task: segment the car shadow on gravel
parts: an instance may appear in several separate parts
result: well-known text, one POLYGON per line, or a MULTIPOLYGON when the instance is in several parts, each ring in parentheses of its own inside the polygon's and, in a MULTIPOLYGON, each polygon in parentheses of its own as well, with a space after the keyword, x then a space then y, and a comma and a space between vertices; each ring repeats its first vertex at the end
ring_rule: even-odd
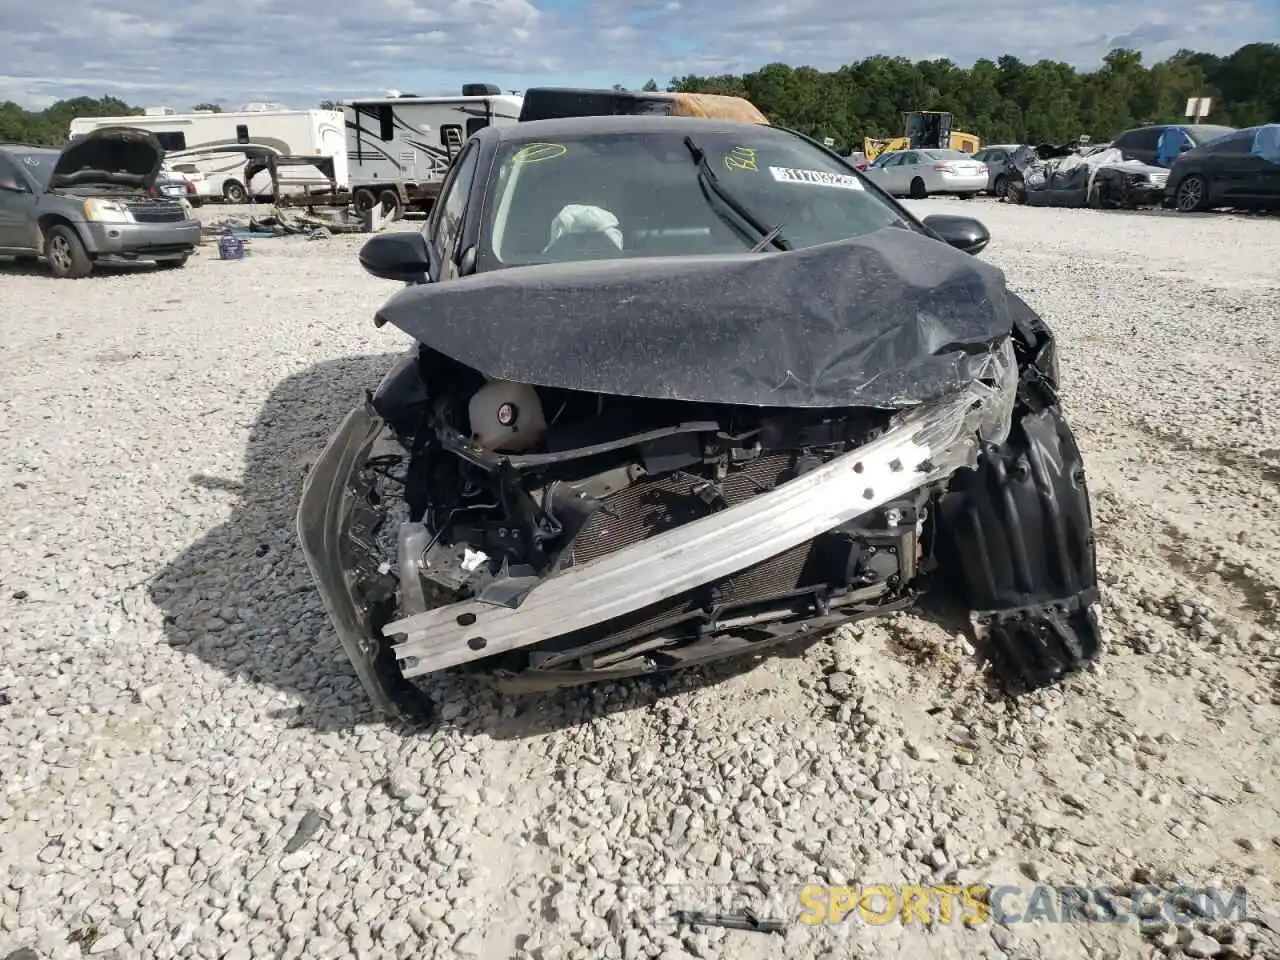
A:
MULTIPOLYGON (((0 277, 43 277, 52 281, 56 279, 46 264, 39 261, 32 263, 28 261, 0 256, 0 277)), ((156 263, 152 261, 140 261, 136 262, 103 263, 95 265, 94 271, 86 279, 91 280, 95 277, 127 275, 131 273, 160 272, 156 263)))
MULTIPOLYGON (((293 703, 270 712, 288 725, 330 731, 386 722, 372 707, 335 635, 317 595, 296 539, 295 514, 307 470, 347 411, 391 369, 398 353, 337 359, 306 368, 277 384, 256 416, 247 441, 243 478, 191 475, 191 486, 236 496, 232 515, 166 564, 148 583, 152 602, 163 612, 165 637, 170 645, 234 678, 281 692, 293 703)), ((437 708, 433 717, 412 729, 420 733, 443 725, 497 739, 518 739, 577 725, 613 713, 648 708, 669 697, 720 684, 759 666, 761 658, 741 657, 702 668, 539 693, 507 694, 472 678, 449 673, 424 685, 437 708)), ((773 647, 762 659, 798 658, 824 634, 773 647)))
POLYGON ((308 367, 276 384, 255 417, 245 449, 243 478, 191 475, 191 486, 230 494, 236 498, 231 516, 167 563, 148 584, 152 602, 163 612, 165 637, 170 645, 233 677, 278 690, 301 705, 293 714, 319 729, 343 729, 378 719, 339 644, 315 592, 296 537, 295 516, 306 472, 343 417, 391 368, 397 353, 337 359, 308 367))

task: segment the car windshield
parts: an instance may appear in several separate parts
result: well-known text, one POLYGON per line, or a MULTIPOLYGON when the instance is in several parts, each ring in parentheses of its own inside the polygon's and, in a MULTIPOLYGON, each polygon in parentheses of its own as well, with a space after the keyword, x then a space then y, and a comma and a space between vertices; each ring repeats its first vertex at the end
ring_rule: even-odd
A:
POLYGON ((1185 128, 1192 141, 1198 145, 1203 145, 1221 137, 1235 132, 1235 128, 1227 126, 1196 124, 1185 128))
MULTIPOLYGON (((738 253, 751 249, 763 239, 729 209, 730 204, 706 183, 683 132, 582 135, 555 143, 508 142, 499 149, 482 228, 481 256, 505 265, 606 258, 738 253)), ((778 229, 791 249, 867 234, 902 221, 901 213, 865 188, 858 176, 828 153, 794 135, 744 124, 740 131, 710 131, 694 126, 687 133, 725 195, 766 229, 778 229)))
POLYGON ((10 148, 5 152, 43 187, 47 188, 60 155, 57 150, 35 149, 20 149, 10 148))

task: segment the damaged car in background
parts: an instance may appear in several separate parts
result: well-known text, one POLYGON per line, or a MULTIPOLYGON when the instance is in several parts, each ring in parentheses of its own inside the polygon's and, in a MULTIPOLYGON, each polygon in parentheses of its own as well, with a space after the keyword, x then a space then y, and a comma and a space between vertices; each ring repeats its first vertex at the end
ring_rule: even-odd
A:
POLYGON ((782 643, 816 637, 841 624, 912 606, 930 589, 962 601, 997 673, 1020 688, 1049 684, 1092 661, 1100 649, 1092 516, 1082 460, 1059 403, 1055 339, 1037 314, 1006 288, 1002 272, 974 257, 989 237, 972 218, 935 216, 919 221, 814 140, 777 128, 700 119, 607 117, 548 120, 481 130, 465 144, 424 231, 373 237, 359 255, 369 273, 405 284, 374 318, 410 335, 416 344, 346 418, 312 467, 297 511, 305 559, 339 637, 372 701, 387 714, 415 715, 428 707, 417 681, 453 667, 475 672, 517 691, 676 670, 728 657, 758 657, 782 643))
POLYGON ((1023 146, 1013 153, 1010 170, 1006 173, 1004 198, 1012 202, 1036 206, 1107 209, 1136 209, 1162 205, 1170 170, 1134 159, 1125 159, 1121 150, 1109 145, 1090 145, 1086 142, 1074 141, 1058 145, 1043 144, 1037 147, 1023 146))

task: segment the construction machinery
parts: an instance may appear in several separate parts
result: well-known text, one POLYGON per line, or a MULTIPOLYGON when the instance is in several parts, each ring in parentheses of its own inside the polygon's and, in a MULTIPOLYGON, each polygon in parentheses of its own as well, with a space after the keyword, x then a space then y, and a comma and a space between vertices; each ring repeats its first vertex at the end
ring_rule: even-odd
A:
POLYGON ((952 149, 967 153, 975 153, 980 149, 981 143, 978 135, 951 130, 952 115, 948 112, 936 111, 912 111, 904 113, 905 136, 888 139, 865 138, 863 150, 869 163, 874 161, 882 152, 911 149, 952 149))

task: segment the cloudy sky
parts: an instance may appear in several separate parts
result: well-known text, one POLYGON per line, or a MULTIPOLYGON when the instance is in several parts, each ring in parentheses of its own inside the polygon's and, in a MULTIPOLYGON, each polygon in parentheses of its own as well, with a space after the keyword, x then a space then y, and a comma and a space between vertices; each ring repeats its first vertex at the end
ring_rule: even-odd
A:
POLYGON ((1274 0, 906 0, 857 5, 824 0, 492 0, 248 0, 176 4, 168 0, 118 0, 100 6, 81 0, 0 3, 0 96, 36 109, 68 96, 112 94, 134 104, 188 107, 206 99, 233 108, 249 100, 274 100, 297 108, 394 89, 425 95, 454 92, 464 81, 492 82, 513 90, 536 84, 640 86, 651 75, 662 85, 674 74, 741 72, 775 60, 827 69, 876 53, 950 58, 964 64, 1010 52, 1026 60, 1053 58, 1090 68, 1113 46, 1137 47, 1151 61, 1183 47, 1224 53, 1252 40, 1280 39, 1280 5, 1274 0))

